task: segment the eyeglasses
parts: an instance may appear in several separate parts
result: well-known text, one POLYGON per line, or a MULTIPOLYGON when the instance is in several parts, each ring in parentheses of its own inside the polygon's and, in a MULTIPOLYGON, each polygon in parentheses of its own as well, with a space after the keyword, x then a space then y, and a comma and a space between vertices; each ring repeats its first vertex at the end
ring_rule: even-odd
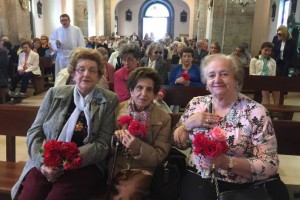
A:
POLYGON ((131 63, 137 60, 134 58, 129 58, 131 57, 122 59, 122 63, 126 63, 124 62, 128 63, 131 63))
POLYGON ((81 67, 77 69, 76 68, 76 72, 80 74, 81 75, 85 73, 87 71, 89 72, 87 73, 93 74, 97 74, 98 73, 98 69, 94 68, 87 68, 87 69, 83 67, 81 67))
POLYGON ((155 51, 154 54, 162 54, 162 52, 160 51, 155 51))
POLYGON ((282 36, 284 34, 280 33, 277 33, 278 36, 282 36))

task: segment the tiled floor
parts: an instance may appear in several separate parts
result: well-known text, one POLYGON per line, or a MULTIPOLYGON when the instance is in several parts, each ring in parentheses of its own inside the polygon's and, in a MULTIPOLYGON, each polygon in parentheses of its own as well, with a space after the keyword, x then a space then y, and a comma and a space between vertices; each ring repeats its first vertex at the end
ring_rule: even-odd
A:
MULTIPOLYGON (((290 156, 280 155, 280 168, 279 172, 281 176, 281 177, 286 184, 299 185, 300 185, 300 156, 290 156)), ((16 156, 16 160, 19 161, 24 161, 28 159, 28 156, 24 137, 17 137, 16 144, 17 142, 16 156)), ((44 96, 44 94, 40 94, 42 95, 33 96, 29 98, 24 99, 20 104, 23 105, 34 105, 39 106, 44 96)), ((285 100, 285 104, 290 105, 300 105, 300 93, 289 93, 287 98, 285 100)), ((6 151, 5 148, 5 140, 4 136, 0 136, 0 160, 5 160, 6 151)), ((295 120, 300 121, 300 113, 296 113, 294 116, 293 120, 295 120)))

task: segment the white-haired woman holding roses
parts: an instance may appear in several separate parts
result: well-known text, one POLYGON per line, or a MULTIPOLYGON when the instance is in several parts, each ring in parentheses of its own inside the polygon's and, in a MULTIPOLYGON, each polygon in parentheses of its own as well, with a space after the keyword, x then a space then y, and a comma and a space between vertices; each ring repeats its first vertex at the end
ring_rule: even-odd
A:
MULTIPOLYGON (((192 163, 183 180, 184 184, 181 196, 181 199, 191 199, 196 196, 201 196, 205 199, 216 199, 216 187, 221 192, 248 188, 256 182, 273 178, 272 181, 266 183, 266 188, 272 199, 289 199, 287 191, 278 174, 279 159, 277 153, 277 144, 272 122, 266 109, 260 104, 240 93, 242 87, 244 74, 243 68, 239 64, 235 57, 222 54, 214 54, 206 57, 202 65, 201 78, 203 82, 211 93, 211 95, 195 97, 191 100, 177 125, 173 137, 175 143, 180 147, 187 146, 191 143, 192 151, 191 155, 192 163), (223 131, 226 135, 226 139, 227 149, 215 156, 205 156, 202 151, 205 146, 201 146, 198 140, 200 137, 196 134, 202 134, 210 140, 214 140, 212 133, 213 127, 218 127, 224 130, 217 133, 217 137, 222 137, 223 131), (213 184, 206 184, 213 179, 218 183, 218 188, 213 184), (196 184, 201 184, 201 187, 197 187, 196 184), (185 181, 188 177, 190 181, 185 181)), ((217 151, 216 146, 213 150, 217 151)))

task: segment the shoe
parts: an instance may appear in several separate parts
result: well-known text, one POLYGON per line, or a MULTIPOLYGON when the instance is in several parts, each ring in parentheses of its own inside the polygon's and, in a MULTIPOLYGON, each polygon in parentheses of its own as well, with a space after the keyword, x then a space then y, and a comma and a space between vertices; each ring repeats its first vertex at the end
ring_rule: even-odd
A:
POLYGON ((24 98, 28 96, 24 93, 18 92, 14 94, 13 97, 16 98, 24 98))
POLYGON ((14 96, 15 94, 15 92, 10 90, 8 92, 9 96, 14 96))

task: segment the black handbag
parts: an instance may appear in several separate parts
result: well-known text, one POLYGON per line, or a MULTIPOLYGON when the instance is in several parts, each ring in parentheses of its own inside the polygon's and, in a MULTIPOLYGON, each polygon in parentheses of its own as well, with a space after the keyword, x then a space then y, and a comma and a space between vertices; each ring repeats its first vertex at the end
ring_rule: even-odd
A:
POLYGON ((150 197, 151 199, 160 200, 175 200, 179 198, 181 188, 180 190, 181 179, 183 175, 186 165, 186 158, 185 154, 174 148, 171 148, 171 150, 169 154, 164 161, 164 162, 159 165, 155 170, 151 184, 150 197))
POLYGON ((187 167, 186 171, 185 169, 185 174, 182 181, 181 185, 181 189, 180 200, 193 200, 199 198, 197 199, 206 200, 213 200, 217 199, 216 191, 213 183, 211 183, 211 179, 204 179, 198 174, 197 174, 195 169, 191 167, 187 167))
POLYGON ((272 200, 272 199, 265 188, 266 187, 260 186, 256 187, 253 187, 245 189, 240 190, 236 190, 226 191, 219 194, 218 199, 219 200, 272 200))
POLYGON ((265 180, 255 183, 249 187, 245 189, 236 190, 232 190, 223 192, 218 195, 218 200, 272 200, 272 199, 265 187, 265 185, 266 183, 277 179, 275 178, 272 178, 265 180))

